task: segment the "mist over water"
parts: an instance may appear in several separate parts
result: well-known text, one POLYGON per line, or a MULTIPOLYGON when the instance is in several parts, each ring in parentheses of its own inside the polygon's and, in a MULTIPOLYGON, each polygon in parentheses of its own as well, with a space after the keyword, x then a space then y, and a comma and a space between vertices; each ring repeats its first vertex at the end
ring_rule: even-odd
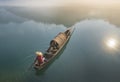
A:
POLYGON ((8 7, 10 6, 6 7, 1 7, 0 10, 0 19, 1 17, 0 23, 1 23, 17 22, 18 23, 30 20, 34 20, 36 22, 40 22, 54 24, 62 24, 68 27, 73 25, 82 20, 87 19, 100 19, 108 21, 112 24, 119 26, 120 26, 119 22, 120 18, 119 13, 120 15, 120 10, 119 5, 115 5, 105 6, 106 5, 100 6, 84 5, 80 4, 82 5, 76 6, 71 6, 55 7, 8 7))
POLYGON ((94 8, 96 9, 90 8, 80 8, 79 11, 74 9, 62 8, 52 8, 48 9, 36 8, 9 7, 1 7, 0 10, 0 78, 1 76, 0 81, 3 82, 32 82, 36 81, 45 82, 105 82, 109 81, 119 82, 120 80, 119 75, 120 77, 120 54, 119 50, 120 46, 119 44, 120 40, 119 35, 120 37, 119 18, 119 11, 111 12, 120 8, 116 9, 108 10, 100 8, 94 8), (49 42, 60 32, 64 31, 68 26, 73 26, 76 28, 71 38, 66 47, 63 51, 58 58, 56 58, 54 62, 44 71, 42 72, 37 72, 34 70, 28 70, 28 69, 33 62, 36 56, 34 55, 35 51, 40 51, 45 52, 49 45, 49 42), (106 45, 107 41, 111 38, 117 40, 117 47, 115 48, 111 48, 106 45))

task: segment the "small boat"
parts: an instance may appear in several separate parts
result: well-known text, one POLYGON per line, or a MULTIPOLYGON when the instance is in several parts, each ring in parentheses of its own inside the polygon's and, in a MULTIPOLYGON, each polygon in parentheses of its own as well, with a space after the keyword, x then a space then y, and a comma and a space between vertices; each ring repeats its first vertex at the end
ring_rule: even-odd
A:
POLYGON ((46 52, 45 51, 44 56, 46 61, 39 66, 37 65, 38 63, 37 59, 36 61, 35 59, 34 68, 37 70, 41 70, 47 66, 59 53, 62 49, 67 43, 69 40, 71 36, 74 31, 74 27, 69 27, 71 28, 66 28, 68 29, 64 32, 60 32, 52 41, 51 39, 50 45, 46 52))

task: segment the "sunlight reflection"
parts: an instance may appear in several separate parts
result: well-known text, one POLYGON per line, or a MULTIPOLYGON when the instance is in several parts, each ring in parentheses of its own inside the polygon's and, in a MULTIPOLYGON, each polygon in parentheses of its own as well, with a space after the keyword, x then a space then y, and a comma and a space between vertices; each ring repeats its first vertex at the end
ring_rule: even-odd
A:
POLYGON ((116 48, 117 46, 117 40, 113 38, 111 38, 106 41, 106 45, 110 48, 116 48))

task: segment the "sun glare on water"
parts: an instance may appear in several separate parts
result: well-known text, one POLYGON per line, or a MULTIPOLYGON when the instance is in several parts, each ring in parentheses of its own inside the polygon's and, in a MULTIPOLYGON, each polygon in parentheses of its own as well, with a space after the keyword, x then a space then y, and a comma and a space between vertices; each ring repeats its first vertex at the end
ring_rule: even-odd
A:
POLYGON ((109 39, 106 43, 109 48, 115 48, 117 45, 117 41, 115 39, 111 38, 112 39, 109 39))

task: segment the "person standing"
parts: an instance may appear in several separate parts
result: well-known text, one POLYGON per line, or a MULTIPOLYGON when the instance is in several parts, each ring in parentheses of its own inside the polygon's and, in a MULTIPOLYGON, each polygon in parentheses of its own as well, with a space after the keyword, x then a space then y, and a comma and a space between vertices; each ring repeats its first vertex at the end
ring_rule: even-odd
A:
POLYGON ((45 58, 43 56, 42 52, 38 52, 37 50, 36 55, 37 55, 36 60, 37 61, 36 65, 39 66, 43 63, 44 63, 45 58))

